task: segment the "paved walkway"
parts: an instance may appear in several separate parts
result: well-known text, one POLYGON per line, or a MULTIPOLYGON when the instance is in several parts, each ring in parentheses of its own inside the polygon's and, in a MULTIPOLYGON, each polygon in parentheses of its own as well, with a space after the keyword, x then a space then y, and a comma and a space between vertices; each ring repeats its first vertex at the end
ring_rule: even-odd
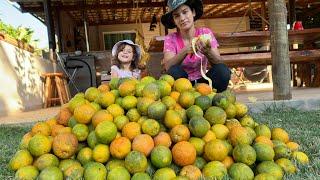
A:
MULTIPOLYGON (((320 88, 292 88, 292 100, 284 101, 273 101, 273 95, 272 88, 268 84, 258 90, 254 85, 248 86, 247 90, 236 90, 237 101, 245 103, 249 106, 251 112, 258 112, 262 111, 266 108, 271 106, 282 107, 290 107, 307 110, 320 110, 320 88)), ((58 112, 60 107, 50 107, 52 108, 41 109, 27 112, 15 113, 4 117, 0 117, 0 124, 5 124, 26 123, 31 122, 42 121, 50 118, 55 116, 58 112)))

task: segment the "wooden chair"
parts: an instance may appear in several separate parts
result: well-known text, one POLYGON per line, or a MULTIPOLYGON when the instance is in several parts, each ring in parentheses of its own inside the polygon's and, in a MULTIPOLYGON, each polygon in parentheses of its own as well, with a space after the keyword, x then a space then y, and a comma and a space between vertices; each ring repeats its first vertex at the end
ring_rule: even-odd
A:
POLYGON ((67 103, 70 99, 70 94, 69 89, 67 84, 66 79, 63 74, 64 73, 45 73, 40 76, 43 78, 44 82, 45 97, 44 108, 50 107, 58 104, 56 103, 59 102, 60 104, 61 105, 67 103))

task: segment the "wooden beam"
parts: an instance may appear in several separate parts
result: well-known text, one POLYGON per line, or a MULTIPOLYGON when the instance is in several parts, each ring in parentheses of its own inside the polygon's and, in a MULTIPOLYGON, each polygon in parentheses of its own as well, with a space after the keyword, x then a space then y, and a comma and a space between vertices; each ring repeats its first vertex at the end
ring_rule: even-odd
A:
MULTIPOLYGON (((90 4, 86 5, 85 10, 90 10, 95 9, 93 10, 104 9, 123 9, 134 8, 131 1, 130 3, 126 3, 106 4, 90 4)), ((241 3, 245 3, 249 1, 247 0, 203 0, 203 4, 226 4, 241 3)), ((155 2, 147 3, 149 2, 139 3, 139 7, 161 7, 166 6, 165 0, 160 2, 155 2)), ((77 5, 66 5, 60 6, 52 5, 55 7, 59 9, 59 10, 68 11, 74 11, 79 10, 79 6, 77 5)), ((40 6, 36 7, 25 7, 21 10, 24 12, 43 12, 43 6, 40 6)), ((251 2, 264 2, 267 0, 251 0, 251 2)))
POLYGON ((268 7, 270 26, 270 43, 271 47, 272 69, 273 91, 273 98, 276 100, 285 100, 292 99, 291 86, 291 75, 289 53, 288 33, 287 28, 287 13, 285 1, 279 0, 268 0, 268 7))
POLYGON ((44 8, 43 10, 45 14, 45 20, 47 28, 48 39, 49 43, 49 49, 52 49, 54 52, 56 48, 55 39, 54 25, 52 17, 52 13, 51 0, 44 0, 44 8))
POLYGON ((219 5, 213 5, 213 6, 202 14, 205 16, 207 16, 211 14, 212 12, 213 11, 218 8, 219 5))

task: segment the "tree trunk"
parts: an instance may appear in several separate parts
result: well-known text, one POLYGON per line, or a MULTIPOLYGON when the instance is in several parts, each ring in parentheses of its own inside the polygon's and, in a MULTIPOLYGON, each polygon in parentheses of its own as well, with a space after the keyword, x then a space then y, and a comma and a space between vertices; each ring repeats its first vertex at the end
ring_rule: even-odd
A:
POLYGON ((273 92, 274 100, 286 100, 292 98, 291 89, 291 82, 290 70, 289 47, 288 39, 287 22, 287 12, 286 5, 284 0, 268 0, 268 7, 270 26, 270 34, 271 50, 272 66, 273 88, 273 92))

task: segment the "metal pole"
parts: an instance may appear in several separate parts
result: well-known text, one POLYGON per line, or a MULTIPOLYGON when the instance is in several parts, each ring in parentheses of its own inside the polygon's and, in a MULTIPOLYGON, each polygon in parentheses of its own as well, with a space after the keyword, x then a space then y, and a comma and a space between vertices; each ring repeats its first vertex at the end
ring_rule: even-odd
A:
POLYGON ((84 21, 84 27, 85 33, 86 43, 86 47, 88 53, 90 51, 88 39, 87 25, 86 20, 84 20, 84 21))

